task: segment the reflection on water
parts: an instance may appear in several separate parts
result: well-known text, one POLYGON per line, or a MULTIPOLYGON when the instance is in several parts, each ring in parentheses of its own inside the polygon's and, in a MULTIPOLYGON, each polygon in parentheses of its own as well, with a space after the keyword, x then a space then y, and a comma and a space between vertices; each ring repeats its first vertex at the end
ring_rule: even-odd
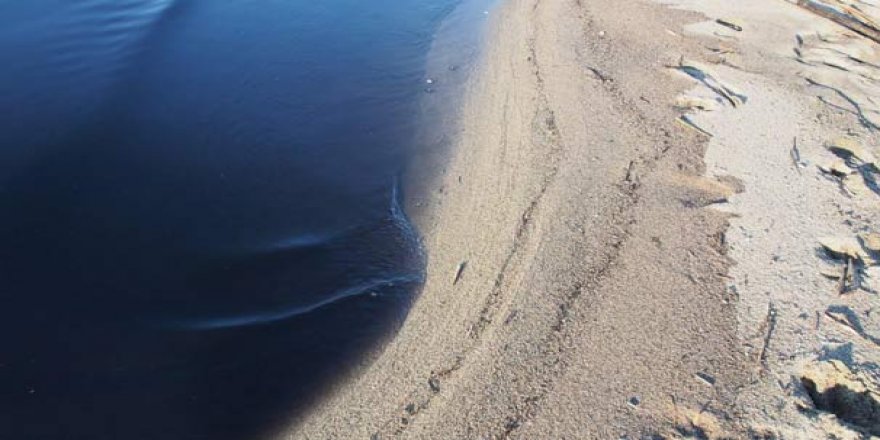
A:
POLYGON ((414 138, 420 99, 425 95, 425 60, 435 29, 460 0, 270 0, 264 1, 148 0, 35 0, 0 3, 0 133, 0 429, 0 439, 207 439, 248 438, 286 420, 315 397, 324 382, 345 371, 362 353, 399 325, 422 278, 424 262, 415 234, 399 206, 398 178, 414 138))

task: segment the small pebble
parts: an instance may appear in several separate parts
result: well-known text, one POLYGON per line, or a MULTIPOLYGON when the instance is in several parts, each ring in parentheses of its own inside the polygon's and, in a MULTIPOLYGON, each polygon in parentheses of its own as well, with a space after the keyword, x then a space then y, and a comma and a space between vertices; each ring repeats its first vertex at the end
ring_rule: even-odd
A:
POLYGON ((636 396, 632 396, 628 401, 628 403, 631 407, 636 408, 641 404, 640 398, 636 396))
POLYGON ((439 379, 433 377, 428 380, 428 382, 429 386, 434 393, 438 393, 440 390, 440 383, 439 379))

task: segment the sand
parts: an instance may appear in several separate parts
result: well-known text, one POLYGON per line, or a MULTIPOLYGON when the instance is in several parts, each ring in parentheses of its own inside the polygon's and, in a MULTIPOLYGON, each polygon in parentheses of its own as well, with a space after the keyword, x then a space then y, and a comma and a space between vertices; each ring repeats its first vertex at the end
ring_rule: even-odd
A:
MULTIPOLYGON (((734 215, 726 235, 730 245, 729 256, 737 263, 729 269, 729 290, 736 292, 740 338, 750 358, 759 357, 768 331, 768 310, 775 310, 775 328, 766 346, 766 361, 758 378, 745 385, 738 404, 745 412, 744 426, 754 433, 766 433, 777 438, 862 438, 880 435, 880 339, 880 317, 872 312, 879 304, 880 273, 876 265, 856 264, 857 278, 840 294, 840 281, 826 275, 840 274, 844 265, 841 258, 830 258, 821 244, 831 239, 851 241, 863 252, 857 237, 880 230, 880 192, 865 187, 866 179, 876 181, 878 169, 855 159, 842 167, 848 176, 843 179, 820 170, 824 165, 839 158, 826 146, 844 136, 876 154, 879 148, 876 121, 880 92, 880 46, 806 10, 786 2, 742 1, 733 9, 724 1, 684 1, 677 6, 697 10, 711 17, 738 17, 745 25, 742 32, 728 32, 709 21, 689 25, 685 33, 695 36, 731 35, 736 52, 726 56, 722 65, 713 66, 716 74, 749 98, 739 109, 727 105, 714 112, 695 112, 692 121, 713 134, 706 157, 710 177, 735 175, 746 190, 716 209, 734 215), (831 379, 827 389, 839 385, 837 401, 831 403, 804 388, 804 379, 815 382, 817 376, 828 378, 840 370, 846 370, 831 379), (854 380, 868 385, 864 390, 847 382, 854 380), (856 63, 850 55, 863 59, 856 63)), ((705 87, 697 87, 688 94, 706 94, 705 87)))
POLYGON ((590 1, 508 0, 493 10, 483 61, 468 87, 455 146, 440 170, 416 170, 415 175, 434 175, 407 204, 422 234, 429 261, 425 286, 399 333, 310 412, 293 421, 279 439, 441 439, 844 438, 876 434, 880 323, 877 269, 864 258, 852 264, 857 275, 839 295, 839 282, 819 272, 841 272, 846 257, 835 259, 822 250, 822 237, 858 241, 859 234, 880 232, 878 191, 864 185, 878 171, 859 159, 837 165, 849 181, 819 169, 836 157, 824 144, 846 135, 880 158, 871 109, 877 103, 870 61, 879 47, 861 37, 835 39, 827 36, 851 34, 836 24, 785 1, 684 0, 673 5, 648 0, 590 1), (675 103, 711 107, 713 111, 677 108, 675 103))

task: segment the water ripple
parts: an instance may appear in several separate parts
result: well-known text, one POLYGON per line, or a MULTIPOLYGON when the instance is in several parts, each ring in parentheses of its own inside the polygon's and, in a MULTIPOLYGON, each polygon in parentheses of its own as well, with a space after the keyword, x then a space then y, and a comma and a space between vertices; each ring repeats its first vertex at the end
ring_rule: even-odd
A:
POLYGON ((412 284, 421 282, 421 276, 413 275, 400 275, 395 277, 370 280, 345 289, 334 292, 322 300, 308 305, 296 306, 280 310, 268 311, 232 316, 201 319, 177 322, 169 325, 170 328, 181 330, 212 330, 233 328, 268 324, 285 320, 310 313, 324 307, 352 297, 364 295, 377 295, 381 289, 406 284, 412 284))
POLYGON ((158 23, 174 8, 179 0, 131 0, 123 1, 101 0, 92 0, 69 4, 70 9, 57 24, 60 30, 52 35, 53 40, 46 45, 48 52, 47 61, 53 70, 70 74, 87 73, 94 75, 113 75, 127 66, 135 55, 141 50, 144 42, 158 23))

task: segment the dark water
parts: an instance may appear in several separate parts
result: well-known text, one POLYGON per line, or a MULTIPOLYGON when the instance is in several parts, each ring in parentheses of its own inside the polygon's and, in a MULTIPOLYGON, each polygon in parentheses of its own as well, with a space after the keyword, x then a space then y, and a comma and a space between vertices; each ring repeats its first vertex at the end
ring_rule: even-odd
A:
POLYGON ((358 356, 397 328, 422 280, 425 261, 416 236, 400 206, 399 175, 413 152, 426 85, 426 59, 437 29, 462 0, 29 0, 0 2, 0 363, 0 439, 248 439, 270 431, 308 405, 325 384, 358 362, 358 356))

